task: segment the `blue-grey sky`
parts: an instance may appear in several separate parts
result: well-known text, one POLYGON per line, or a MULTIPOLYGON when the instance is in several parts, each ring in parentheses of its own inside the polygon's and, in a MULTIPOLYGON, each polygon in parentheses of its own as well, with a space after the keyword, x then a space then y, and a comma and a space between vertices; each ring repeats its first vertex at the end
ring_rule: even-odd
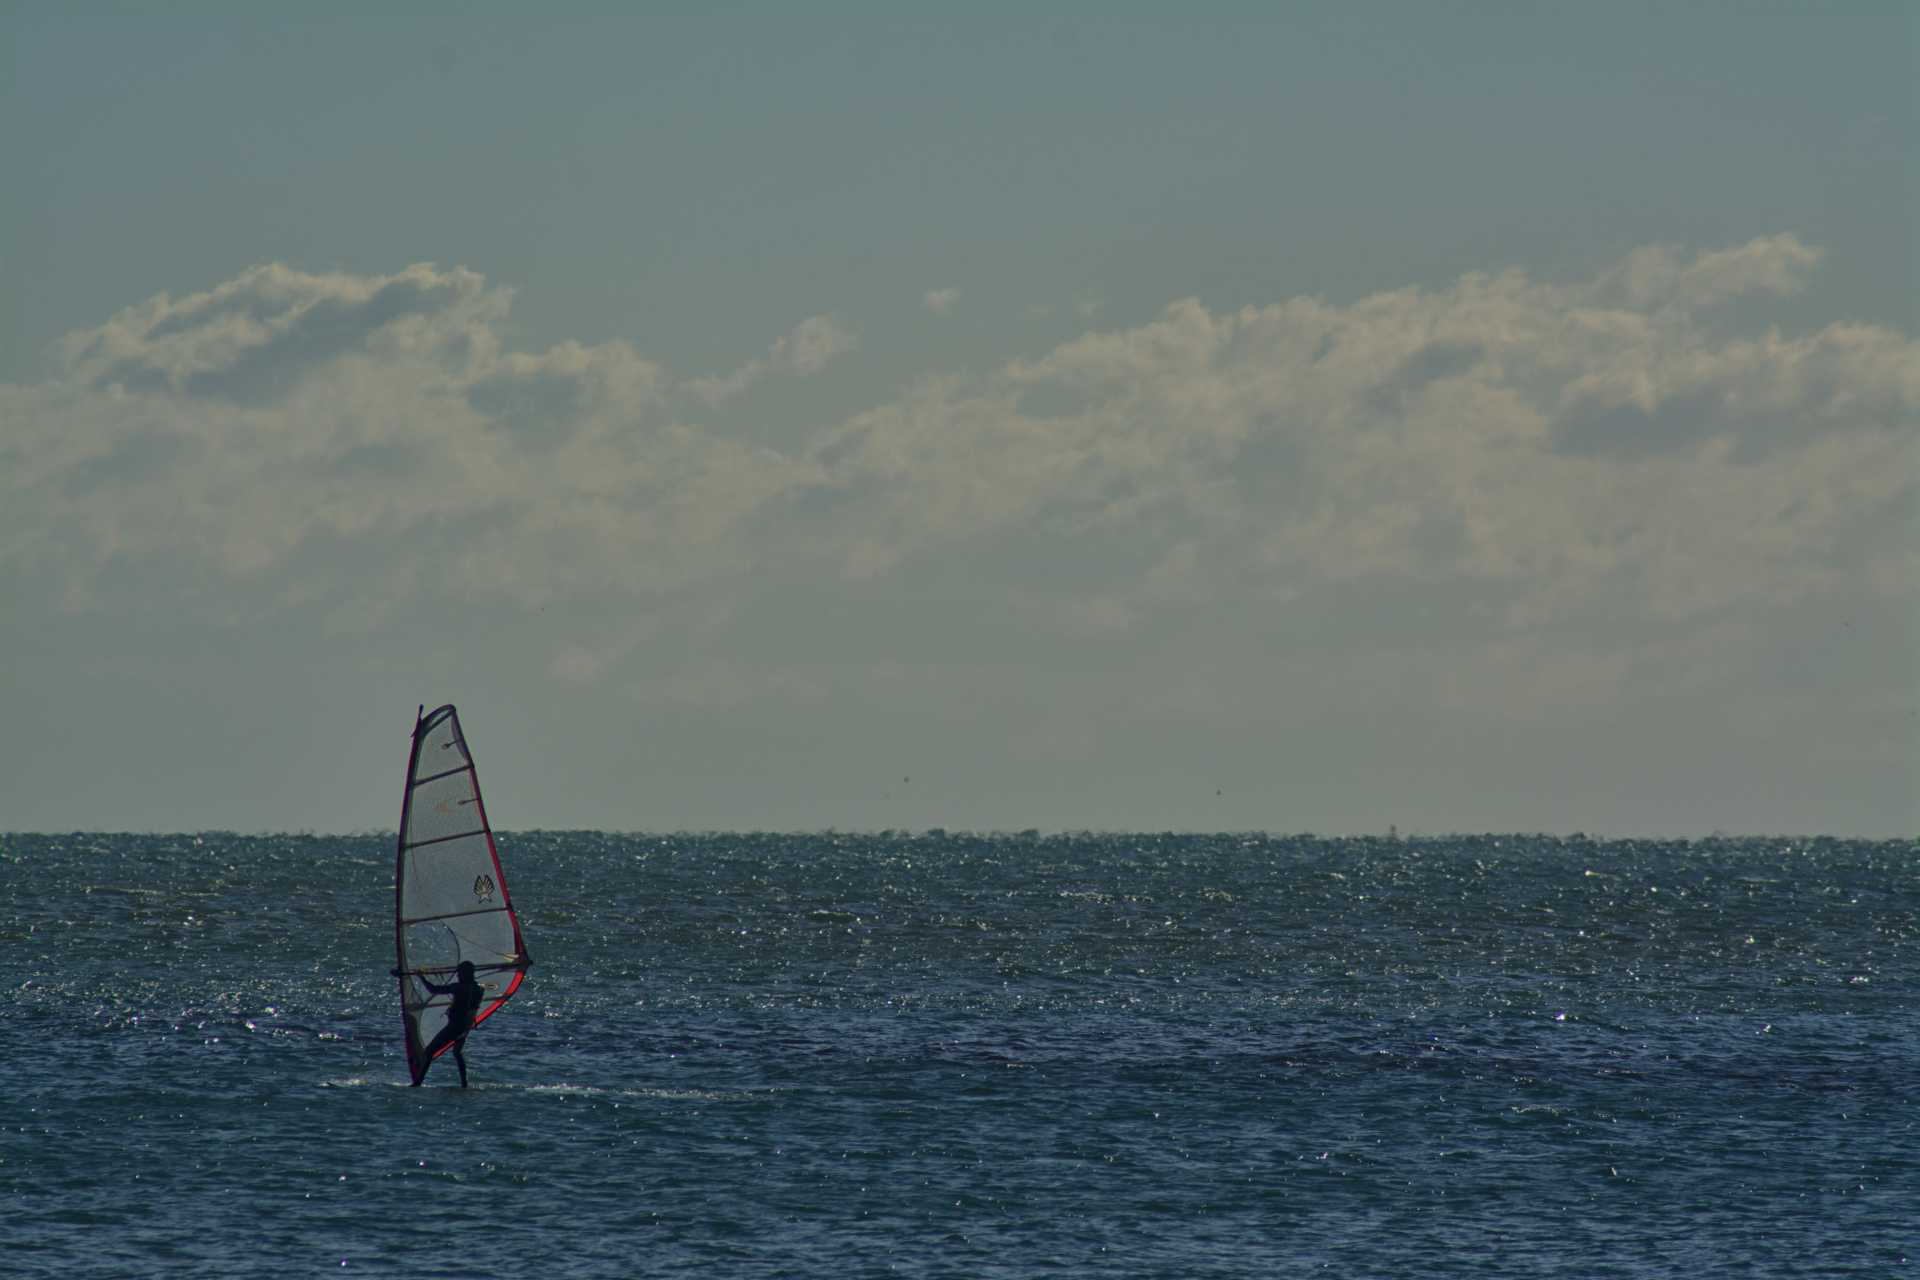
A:
POLYGON ((1 12, 0 403, 0 829, 391 828, 414 705, 460 704, 496 821, 507 827, 1039 828, 1906 832, 1915 827, 1920 705, 1916 682, 1916 26, 1911 5, 963 5, 446 6, 395 16, 378 7, 26 5, 1 12))

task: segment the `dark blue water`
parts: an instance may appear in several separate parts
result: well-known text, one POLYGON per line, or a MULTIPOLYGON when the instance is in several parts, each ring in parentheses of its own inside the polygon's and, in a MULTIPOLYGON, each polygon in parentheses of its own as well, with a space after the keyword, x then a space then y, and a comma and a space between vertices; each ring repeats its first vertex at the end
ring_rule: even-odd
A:
POLYGON ((528 832, 499 840, 536 966, 519 996, 471 1037, 472 1091, 443 1059, 422 1090, 408 1089, 392 981, 391 837, 0 836, 0 1271, 13 1276, 339 1274, 607 1276, 1277 1276, 1317 1269, 1357 1276, 1903 1275, 1920 1249, 1920 875, 1911 845, 1802 839, 1607 843, 1541 837, 1345 840, 1252 836, 631 836, 528 832))

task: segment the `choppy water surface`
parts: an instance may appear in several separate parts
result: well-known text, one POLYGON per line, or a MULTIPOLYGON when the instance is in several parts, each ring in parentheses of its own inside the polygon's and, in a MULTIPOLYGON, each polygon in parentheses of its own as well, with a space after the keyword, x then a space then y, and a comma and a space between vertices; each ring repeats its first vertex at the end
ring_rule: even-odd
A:
POLYGON ((1915 998, 1920 882, 1911 845, 1830 841, 1593 842, 1542 837, 1340 841, 1258 836, 635 836, 525 832, 500 841, 536 967, 519 996, 470 1040, 471 1092, 443 1059, 422 1090, 408 1090, 392 982, 391 837, 0 836, 0 1249, 13 1276, 329 1273, 778 1276, 1282 1275, 1318 1267, 1358 1275, 1897 1275, 1920 1249, 1920 1029, 1915 998))

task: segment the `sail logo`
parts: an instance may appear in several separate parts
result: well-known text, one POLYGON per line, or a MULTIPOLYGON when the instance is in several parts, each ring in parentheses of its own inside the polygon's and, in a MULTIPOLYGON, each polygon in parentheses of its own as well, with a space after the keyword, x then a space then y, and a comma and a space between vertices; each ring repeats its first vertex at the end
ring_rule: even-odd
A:
POLYGON ((473 889, 477 899, 482 902, 490 901, 496 891, 496 884, 489 875, 483 874, 475 878, 473 889))

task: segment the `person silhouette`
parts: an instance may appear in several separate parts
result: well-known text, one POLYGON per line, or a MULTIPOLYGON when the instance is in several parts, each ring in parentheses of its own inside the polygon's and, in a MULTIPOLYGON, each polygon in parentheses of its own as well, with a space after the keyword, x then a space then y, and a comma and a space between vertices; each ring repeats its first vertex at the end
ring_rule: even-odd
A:
POLYGON ((447 1012, 446 1024, 428 1045, 422 1054, 411 1083, 416 1087, 420 1085, 436 1054, 451 1043, 462 1087, 468 1087, 467 1067, 463 1052, 464 1040, 471 1029, 483 995, 483 989, 476 979, 472 961, 463 961, 457 966, 455 982, 445 985, 436 984, 421 975, 422 984, 433 994, 451 994, 453 998, 447 1012))

